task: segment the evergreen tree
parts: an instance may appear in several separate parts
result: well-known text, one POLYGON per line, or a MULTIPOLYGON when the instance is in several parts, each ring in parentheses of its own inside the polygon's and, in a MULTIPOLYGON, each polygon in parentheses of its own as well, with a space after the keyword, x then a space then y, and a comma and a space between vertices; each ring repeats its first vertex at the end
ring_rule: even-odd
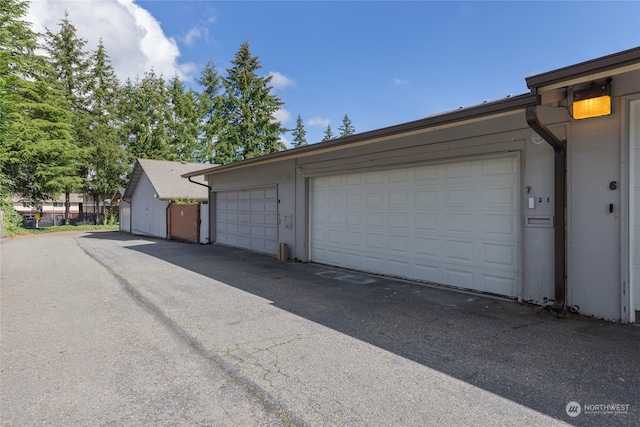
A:
POLYGON ((17 89, 21 79, 30 77, 29 69, 34 60, 34 51, 38 48, 37 36, 30 28, 29 24, 22 20, 28 9, 28 2, 17 0, 0 1, 0 153, 0 198, 7 198, 15 188, 9 175, 9 162, 11 154, 9 147, 10 140, 8 133, 19 98, 17 94, 17 89))
POLYGON ((355 134, 355 129, 351 122, 351 121, 346 113, 342 120, 342 124, 338 129, 340 132, 340 137, 344 137, 355 134))
POLYGON ((18 0, 4 0, 0 5, 0 43, 1 49, 0 78, 4 81, 10 99, 9 118, 0 148, 0 168, 7 179, 4 193, 14 193, 37 204, 55 197, 71 188, 78 188, 83 181, 78 175, 82 159, 82 153, 74 143, 70 106, 51 66, 45 58, 34 53, 39 47, 36 35, 22 19, 27 12, 28 3, 18 0))
POLYGON ((283 103, 278 97, 272 94, 269 84, 272 76, 262 77, 258 76, 257 72, 261 67, 257 57, 251 55, 248 43, 244 41, 232 62, 232 67, 226 71, 228 76, 223 79, 224 93, 224 101, 222 107, 223 126, 216 142, 216 163, 229 163, 234 161, 252 158, 264 154, 280 151, 285 148, 279 136, 286 131, 274 116, 283 103))
POLYGON ((172 152, 167 142, 167 124, 171 115, 169 107, 169 95, 163 78, 152 70, 145 73, 143 78, 134 82, 128 79, 123 88, 121 108, 121 113, 124 119, 123 128, 126 131, 129 155, 134 159, 139 158, 163 160, 178 160, 177 154, 172 152))
POLYGON ((328 125, 324 133, 323 139, 321 141, 323 142, 331 140, 336 138, 332 132, 330 125, 328 125))
POLYGON ((302 146, 307 145, 306 135, 306 131, 304 128, 303 121, 300 115, 298 115, 296 123, 296 128, 292 132, 293 140, 293 144, 294 148, 302 146))
POLYGON ((89 157, 88 166, 89 170, 85 187, 85 191, 93 196, 94 201, 99 201, 113 194, 117 188, 124 185, 124 177, 128 169, 126 153, 121 143, 122 139, 120 134, 117 107, 117 102, 120 84, 110 63, 109 57, 101 39, 97 48, 92 54, 90 60, 90 79, 88 83, 89 94, 88 98, 89 106, 89 121, 91 153, 89 157))
POLYGON ((192 162, 196 160, 198 138, 199 134, 199 116, 197 106, 197 96, 192 89, 187 90, 176 74, 168 83, 168 91, 171 113, 171 119, 168 124, 167 134, 168 142, 171 152, 175 153, 178 160, 192 162))
POLYGON ((202 91, 198 95, 198 107, 201 125, 201 130, 195 154, 195 159, 204 163, 214 163, 218 160, 226 158, 232 159, 235 155, 235 150, 231 150, 225 151, 222 144, 218 144, 219 136, 222 131, 223 116, 222 106, 225 98, 221 95, 222 89, 222 81, 213 62, 208 60, 198 82, 202 87, 202 91))
MULTIPOLYGON (((86 44, 86 40, 79 38, 76 29, 69 20, 69 13, 65 11, 65 17, 60 21, 58 33, 54 33, 47 29, 46 31, 47 49, 52 67, 58 80, 63 88, 65 96, 71 108, 73 127, 73 135, 78 146, 86 149, 87 155, 91 148, 87 96, 88 71, 89 65, 87 54, 83 49, 86 44)), ((69 193, 79 188, 69 188, 65 193, 65 224, 69 224, 70 216, 70 206, 69 193)), ((82 174, 86 177, 89 167, 85 165, 82 174)))

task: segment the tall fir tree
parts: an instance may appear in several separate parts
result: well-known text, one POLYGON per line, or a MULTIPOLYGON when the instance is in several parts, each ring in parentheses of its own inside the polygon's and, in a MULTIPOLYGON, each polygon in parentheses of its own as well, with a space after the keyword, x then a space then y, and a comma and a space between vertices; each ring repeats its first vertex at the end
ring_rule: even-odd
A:
POLYGON ((169 107, 169 96, 164 79, 152 70, 145 73, 143 78, 135 81, 127 80, 124 85, 120 109, 124 118, 123 129, 126 133, 129 153, 132 159, 140 158, 162 160, 177 160, 178 156, 171 148, 167 142, 167 124, 171 115, 169 107))
POLYGON ((258 70, 262 68, 256 56, 252 56, 247 42, 243 42, 232 63, 232 67, 227 70, 227 77, 223 78, 224 92, 224 100, 222 106, 223 125, 216 144, 216 163, 229 163, 234 161, 252 158, 264 154, 280 151, 285 148, 279 136, 285 132, 280 122, 275 119, 275 114, 284 103, 276 95, 272 94, 270 84, 271 76, 262 77, 257 74, 258 70))
POLYGON ((119 129, 120 124, 118 116, 117 105, 120 84, 115 74, 102 40, 100 40, 97 48, 90 56, 90 79, 88 83, 89 123, 91 152, 89 157, 87 178, 85 186, 85 191, 93 196, 94 201, 100 201, 113 194, 117 188, 124 185, 124 177, 128 168, 128 164, 119 129))
POLYGON ((10 158, 16 154, 11 152, 9 145, 12 141, 8 133, 11 122, 15 119, 14 114, 20 99, 18 95, 18 88, 22 79, 29 79, 34 74, 29 71, 35 59, 34 51, 38 48, 37 35, 31 30, 30 25, 22 19, 26 14, 29 6, 27 1, 14 0, 0 1, 0 106, 1 110, 0 141, 0 198, 4 199, 9 197, 11 192, 17 191, 9 170, 10 158))
POLYGON ((4 193, 16 194, 37 205, 44 201, 55 197, 71 188, 78 188, 82 183, 79 172, 84 153, 74 144, 72 118, 69 103, 52 67, 46 58, 35 53, 40 48, 36 35, 22 18, 26 15, 28 3, 20 0, 6 0, 0 3, 0 43, 1 49, 0 78, 5 81, 7 93, 11 100, 8 121, 0 150, 0 167, 6 179, 4 193))
MULTIPOLYGON (((73 128, 73 134, 76 144, 88 154, 91 150, 89 119, 87 100, 89 63, 87 53, 83 50, 87 42, 78 36, 76 28, 69 20, 69 14, 65 10, 65 17, 60 21, 58 33, 54 33, 47 29, 45 35, 47 51, 57 79, 63 87, 65 96, 71 108, 73 128)), ((65 193, 65 224, 69 224, 70 218, 70 204, 69 193, 80 188, 69 188, 65 193)), ((86 177, 89 171, 87 164, 81 173, 86 177)))
POLYGON ((170 120, 167 126, 167 136, 170 149, 176 156, 178 160, 190 162, 196 161, 198 139, 200 130, 200 126, 197 101, 197 96, 192 89, 187 90, 176 74, 168 83, 167 87, 171 112, 170 120))
POLYGON ((323 137, 321 141, 324 142, 334 139, 335 139, 335 135, 333 133, 330 125, 327 125, 327 127, 325 130, 323 137))
POLYGON ((355 128, 352 124, 352 123, 347 114, 346 113, 342 120, 342 124, 338 129, 340 133, 339 137, 344 137, 349 136, 355 134, 355 128))
POLYGON ((308 144, 306 138, 306 131, 304 128, 303 120, 299 114, 296 121, 296 127, 292 130, 293 144, 294 148, 306 145, 308 144))
POLYGON ((223 115, 222 107, 224 99, 222 95, 222 80, 213 61, 208 61, 201 73, 200 77, 197 81, 202 88, 202 91, 198 93, 198 108, 201 125, 201 130, 196 149, 195 160, 205 163, 214 163, 218 160, 226 158, 233 158, 235 154, 234 150, 225 151, 223 145, 218 143, 219 137, 222 131, 223 115))

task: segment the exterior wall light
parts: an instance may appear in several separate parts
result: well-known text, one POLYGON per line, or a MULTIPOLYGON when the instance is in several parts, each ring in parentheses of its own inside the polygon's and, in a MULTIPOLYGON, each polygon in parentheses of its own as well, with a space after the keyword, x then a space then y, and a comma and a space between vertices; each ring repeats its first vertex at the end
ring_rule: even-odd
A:
POLYGON ((612 110, 611 95, 611 90, 610 79, 605 84, 595 84, 587 88, 579 90, 573 92, 573 118, 578 120, 581 119, 610 115, 612 110))

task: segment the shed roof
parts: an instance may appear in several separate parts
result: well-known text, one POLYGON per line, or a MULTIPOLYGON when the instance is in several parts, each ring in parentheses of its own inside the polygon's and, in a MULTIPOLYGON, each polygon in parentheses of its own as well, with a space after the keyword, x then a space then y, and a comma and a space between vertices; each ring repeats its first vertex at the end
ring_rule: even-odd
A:
POLYGON ((204 177, 192 178, 199 185, 186 179, 182 175, 198 171, 204 169, 208 169, 212 166, 198 163, 190 163, 159 160, 143 159, 138 159, 134 167, 131 177, 123 195, 123 199, 130 199, 143 173, 147 176, 155 190, 160 200, 184 199, 203 200, 208 200, 208 191, 204 177))

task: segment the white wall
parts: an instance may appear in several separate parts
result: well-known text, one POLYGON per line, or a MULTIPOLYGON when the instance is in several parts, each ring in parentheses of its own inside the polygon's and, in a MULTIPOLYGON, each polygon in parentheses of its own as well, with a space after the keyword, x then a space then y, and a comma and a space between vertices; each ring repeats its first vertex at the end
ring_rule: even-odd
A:
POLYGON ((119 226, 121 231, 131 232, 131 207, 129 203, 121 199, 119 209, 119 226))
POLYGON ((131 232, 134 234, 148 235, 163 238, 167 238, 166 210, 170 202, 159 200, 156 196, 156 192, 147 176, 143 173, 134 191, 131 201, 131 232))

